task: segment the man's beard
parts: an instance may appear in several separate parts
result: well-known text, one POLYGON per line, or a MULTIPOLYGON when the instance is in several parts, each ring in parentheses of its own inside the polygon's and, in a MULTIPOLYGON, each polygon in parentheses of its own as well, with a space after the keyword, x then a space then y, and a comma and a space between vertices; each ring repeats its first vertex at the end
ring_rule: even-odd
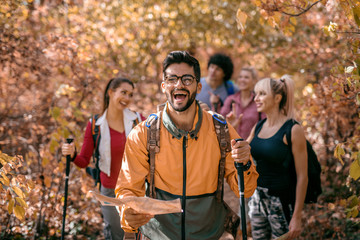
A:
MULTIPOLYGON (((197 91, 195 90, 193 94, 189 95, 189 99, 184 107, 178 107, 174 106, 174 104, 172 100, 171 102, 173 94, 169 95, 167 92, 166 95, 167 99, 170 104, 174 110, 178 112, 182 112, 186 110, 192 105, 195 100, 197 91)), ((175 89, 171 92, 173 92, 179 89, 175 89)), ((186 89, 185 91, 189 93, 188 89, 187 91, 186 89)))

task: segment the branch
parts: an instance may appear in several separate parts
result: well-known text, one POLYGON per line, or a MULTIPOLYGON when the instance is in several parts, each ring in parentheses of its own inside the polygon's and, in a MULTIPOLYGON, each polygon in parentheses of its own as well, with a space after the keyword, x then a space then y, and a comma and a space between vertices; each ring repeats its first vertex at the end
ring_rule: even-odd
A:
POLYGON ((313 6, 322 1, 320 0, 319 0, 315 2, 309 6, 309 7, 305 9, 301 12, 296 14, 288 13, 283 11, 277 10, 284 14, 287 15, 295 17, 299 16, 305 13, 310 10, 313 6))
POLYGON ((346 31, 340 32, 342 31, 336 31, 336 33, 345 34, 360 34, 360 31, 346 31))

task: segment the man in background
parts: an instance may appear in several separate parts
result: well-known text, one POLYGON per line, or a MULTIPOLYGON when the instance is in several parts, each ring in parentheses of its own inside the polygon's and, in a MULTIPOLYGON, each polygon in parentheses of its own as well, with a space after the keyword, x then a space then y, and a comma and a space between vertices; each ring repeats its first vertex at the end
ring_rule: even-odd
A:
POLYGON ((209 60, 207 70, 208 68, 208 76, 204 77, 199 80, 202 85, 202 91, 197 95, 196 99, 201 101, 207 104, 211 110, 219 111, 225 100, 228 96, 238 92, 238 88, 230 81, 230 79, 233 73, 233 65, 232 61, 230 57, 226 55, 221 53, 217 53, 212 56, 209 60))

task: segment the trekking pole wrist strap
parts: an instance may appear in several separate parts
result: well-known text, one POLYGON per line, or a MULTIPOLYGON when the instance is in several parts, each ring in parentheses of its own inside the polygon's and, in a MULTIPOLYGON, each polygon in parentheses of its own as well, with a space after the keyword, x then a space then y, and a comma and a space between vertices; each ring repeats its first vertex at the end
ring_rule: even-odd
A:
POLYGON ((244 172, 249 170, 252 164, 251 160, 250 160, 243 166, 243 170, 244 172))

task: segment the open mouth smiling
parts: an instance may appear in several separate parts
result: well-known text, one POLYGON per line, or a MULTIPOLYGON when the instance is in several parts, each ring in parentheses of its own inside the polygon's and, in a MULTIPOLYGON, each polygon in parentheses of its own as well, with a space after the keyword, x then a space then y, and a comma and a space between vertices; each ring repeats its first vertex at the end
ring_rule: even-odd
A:
POLYGON ((176 91, 176 92, 174 91, 172 95, 173 95, 174 100, 178 101, 182 101, 185 100, 189 93, 188 92, 183 90, 184 91, 176 91))
POLYGON ((126 102, 120 101, 120 104, 123 106, 127 106, 129 104, 126 102))

